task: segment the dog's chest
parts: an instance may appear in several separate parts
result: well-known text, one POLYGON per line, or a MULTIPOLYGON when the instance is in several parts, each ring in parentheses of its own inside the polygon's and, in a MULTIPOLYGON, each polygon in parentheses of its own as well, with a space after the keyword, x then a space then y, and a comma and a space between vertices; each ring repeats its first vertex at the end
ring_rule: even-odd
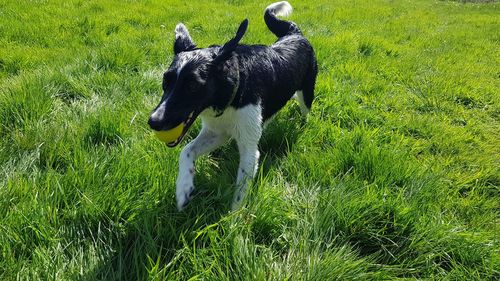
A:
POLYGON ((259 105, 250 104, 242 108, 237 109, 230 107, 224 110, 223 114, 217 116, 217 112, 211 109, 207 109, 200 114, 204 126, 206 126, 211 130, 217 133, 225 134, 233 137, 237 137, 251 133, 257 130, 258 131, 262 123, 261 109, 259 105))
POLYGON ((225 110, 222 115, 217 116, 218 113, 211 108, 210 108, 203 111, 200 115, 203 125, 207 127, 211 130, 218 133, 222 133, 230 135, 234 135, 235 130, 238 125, 238 115, 237 111, 233 108, 229 108, 225 110))

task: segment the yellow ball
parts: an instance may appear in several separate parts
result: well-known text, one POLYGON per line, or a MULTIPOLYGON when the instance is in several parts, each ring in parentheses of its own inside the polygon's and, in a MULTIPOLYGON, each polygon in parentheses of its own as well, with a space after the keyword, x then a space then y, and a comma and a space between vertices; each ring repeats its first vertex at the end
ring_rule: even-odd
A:
POLYGON ((183 123, 182 123, 178 125, 178 126, 167 131, 154 131, 157 138, 162 141, 166 143, 169 143, 174 141, 178 139, 181 135, 183 131, 184 125, 183 123))

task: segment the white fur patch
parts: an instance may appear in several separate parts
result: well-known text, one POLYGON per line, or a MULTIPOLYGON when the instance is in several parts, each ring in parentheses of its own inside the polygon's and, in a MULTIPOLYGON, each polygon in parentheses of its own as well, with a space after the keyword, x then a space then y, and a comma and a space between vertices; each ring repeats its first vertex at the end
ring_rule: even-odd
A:
POLYGON ((293 9, 291 5, 286 1, 280 1, 282 2, 277 2, 270 5, 265 9, 268 10, 273 14, 277 16, 287 17, 288 16, 292 13, 293 9))
POLYGON ((166 100, 162 102, 150 116, 151 119, 156 120, 160 120, 163 116, 165 112, 165 109, 168 98, 166 100))
POLYGON ((260 154, 258 150, 258 145, 262 132, 262 109, 260 105, 250 104, 242 108, 236 109, 230 107, 225 110, 222 115, 216 117, 217 113, 211 109, 207 109, 200 114, 203 126, 198 136, 183 149, 179 161, 179 173, 177 181, 176 192, 177 204, 180 211, 190 199, 190 195, 194 188, 193 182, 194 174, 194 162, 201 155, 209 152, 220 146, 229 138, 234 138, 238 145, 240 157, 240 161, 237 175, 236 188, 233 199, 232 208, 234 210, 240 207, 246 195, 248 183, 256 174, 260 154))
POLYGON ((181 36, 185 36, 189 37, 190 35, 188 30, 184 24, 182 23, 178 23, 175 29, 175 38, 177 39, 181 36))

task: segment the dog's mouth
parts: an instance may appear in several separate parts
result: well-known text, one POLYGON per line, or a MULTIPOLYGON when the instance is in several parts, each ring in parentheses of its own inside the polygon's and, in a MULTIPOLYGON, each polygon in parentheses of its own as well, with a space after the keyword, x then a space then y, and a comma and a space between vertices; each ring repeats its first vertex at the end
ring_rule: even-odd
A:
POLYGON ((176 140, 167 143, 165 144, 169 147, 174 147, 178 145, 183 139, 189 129, 196 119, 199 114, 199 111, 195 110, 188 115, 187 119, 182 122, 183 126, 183 127, 182 131, 180 135, 176 140))

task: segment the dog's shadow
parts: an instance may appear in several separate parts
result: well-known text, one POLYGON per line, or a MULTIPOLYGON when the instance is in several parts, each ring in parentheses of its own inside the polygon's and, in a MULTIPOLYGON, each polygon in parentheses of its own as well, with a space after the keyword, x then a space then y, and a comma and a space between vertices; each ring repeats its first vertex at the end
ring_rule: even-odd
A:
MULTIPOLYGON (((156 201, 148 206, 140 206, 141 210, 136 212, 137 216, 128 221, 124 234, 114 239, 112 245, 116 250, 106 258, 107 262, 102 263, 83 278, 84 280, 107 279, 121 280, 141 279, 149 274, 147 268, 153 267, 156 262, 161 269, 164 265, 176 266, 171 264, 179 249, 192 244, 196 239, 196 233, 208 226, 213 225, 229 212, 231 203, 239 160, 239 153, 234 142, 220 148, 212 153, 209 157, 203 157, 197 161, 197 172, 195 178, 196 191, 193 199, 183 212, 177 212, 174 195, 170 193, 172 189, 159 195, 156 201)), ((304 127, 304 121, 297 107, 289 107, 281 111, 267 126, 259 145, 261 154, 260 169, 260 176, 264 176, 291 151, 304 127)), ((255 183, 252 188, 259 189, 255 183)))
POLYGON ((260 165, 264 176, 267 175, 271 168, 277 164, 291 152, 293 151, 294 147, 306 124, 305 120, 300 113, 298 107, 289 107, 273 119, 269 123, 264 133, 259 145, 261 153, 261 160, 260 165))
POLYGON ((175 196, 170 190, 161 193, 156 197, 154 202, 145 206, 139 206, 140 210, 132 210, 135 215, 126 217, 123 222, 109 222, 109 218, 105 217, 100 219, 80 221, 75 220, 71 223, 75 225, 84 225, 89 231, 87 239, 92 241, 100 233, 105 233, 103 238, 98 238, 96 243, 102 243, 101 247, 96 247, 96 253, 91 253, 100 259, 97 266, 86 272, 79 280, 146 280, 152 269, 160 270, 168 264, 175 269, 176 265, 175 260, 178 251, 197 241, 196 235, 206 227, 219 221, 224 212, 225 203, 213 194, 203 200, 197 199, 182 212, 177 211, 175 196), (123 227, 118 225, 123 223, 123 227))

